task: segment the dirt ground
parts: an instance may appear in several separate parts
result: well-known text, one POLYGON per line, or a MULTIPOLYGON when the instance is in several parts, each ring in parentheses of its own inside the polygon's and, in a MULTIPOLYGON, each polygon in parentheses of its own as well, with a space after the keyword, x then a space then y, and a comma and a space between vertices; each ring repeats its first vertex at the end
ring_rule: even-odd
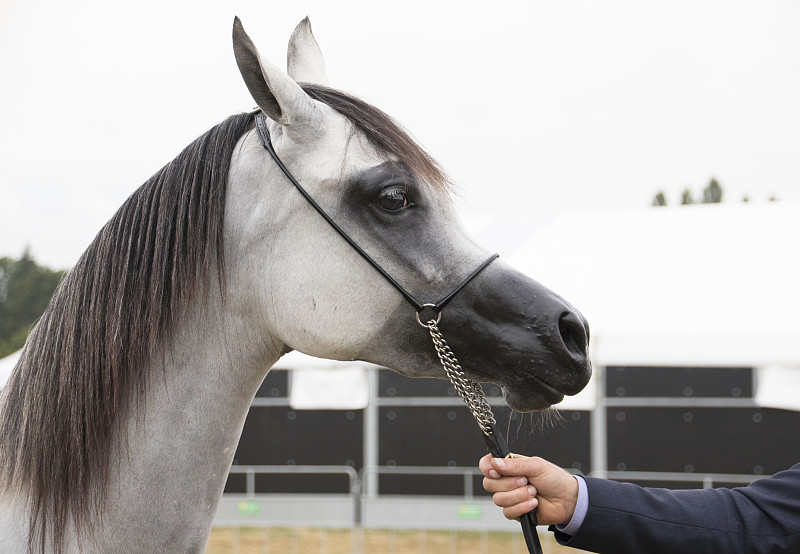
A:
MULTIPOLYGON (((429 531, 291 528, 213 528, 205 554, 396 554, 487 554, 491 553, 526 554, 527 550, 521 533, 494 532, 488 533, 465 531, 429 531)), ((549 533, 540 535, 544 554, 577 554, 581 551, 563 547, 557 544, 549 533)))

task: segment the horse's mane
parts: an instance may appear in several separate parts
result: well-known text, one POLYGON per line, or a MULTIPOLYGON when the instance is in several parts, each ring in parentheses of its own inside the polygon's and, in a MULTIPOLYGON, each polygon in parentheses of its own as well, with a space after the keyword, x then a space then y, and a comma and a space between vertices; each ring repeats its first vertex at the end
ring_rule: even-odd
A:
MULTIPOLYGON (((100 517, 107 494, 113 445, 123 444, 129 413, 143 402, 150 378, 143 369, 168 339, 181 310, 210 290, 215 271, 224 292, 223 233, 228 172, 235 145, 253 123, 252 113, 233 116, 201 136, 133 193, 100 232, 58 288, 46 310, 31 333, 21 357, 0 398, 0 496, 10 501, 20 501, 30 509, 29 548, 44 551, 49 544, 57 553, 63 550, 65 533, 71 521, 80 538, 100 517)), ((432 158, 410 138, 406 132, 382 111, 346 93, 323 87, 303 85, 308 94, 340 112, 378 149, 405 161, 413 171, 438 188, 446 188, 450 180, 432 158)))
POLYGON ((30 497, 31 547, 38 540, 40 550, 45 550, 49 531, 55 538, 54 549, 58 551, 71 515, 79 531, 93 519, 105 496, 113 437, 120 429, 132 404, 142 398, 149 378, 141 369, 172 328, 172 318, 199 289, 208 289, 212 266, 222 273, 224 208, 228 170, 234 147, 253 119, 249 114, 235 115, 200 137, 130 196, 97 236, 60 285, 32 333, 4 392, 0 416, 0 479, 9 497, 30 497))

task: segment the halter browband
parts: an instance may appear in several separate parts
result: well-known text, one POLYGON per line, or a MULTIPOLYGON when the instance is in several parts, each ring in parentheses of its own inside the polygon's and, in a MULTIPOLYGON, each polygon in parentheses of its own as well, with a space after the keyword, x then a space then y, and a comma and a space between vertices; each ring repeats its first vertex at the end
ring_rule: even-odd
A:
POLYGON ((387 281, 397 289, 400 293, 416 310, 419 318, 419 313, 427 308, 433 310, 438 317, 445 306, 470 282, 484 269, 500 255, 495 253, 488 258, 475 270, 468 276, 451 292, 435 303, 422 303, 403 287, 367 253, 327 214, 316 202, 294 177, 278 156, 273 147, 264 114, 260 111, 255 114, 256 129, 264 147, 284 174, 307 201, 356 252, 381 274, 387 281))

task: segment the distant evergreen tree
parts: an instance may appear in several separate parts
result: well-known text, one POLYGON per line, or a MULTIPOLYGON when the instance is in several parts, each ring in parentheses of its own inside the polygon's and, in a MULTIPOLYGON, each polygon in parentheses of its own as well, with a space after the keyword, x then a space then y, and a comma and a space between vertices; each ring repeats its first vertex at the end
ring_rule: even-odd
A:
POLYGON ((665 206, 667 205, 667 201, 665 195, 663 191, 659 191, 654 197, 652 203, 652 205, 657 207, 660 206, 665 206))
POLYGON ((716 179, 712 178, 707 186, 703 191, 703 203, 719 203, 722 201, 723 193, 722 188, 719 183, 716 179))
POLYGON ((10 354, 23 346, 30 330, 46 308, 54 291, 65 273, 37 265, 27 248, 19 260, 6 257, 0 258, 0 358, 10 354))
POLYGON ((690 189, 686 188, 682 193, 681 200, 681 205, 687 205, 694 204, 694 200, 691 193, 690 189))

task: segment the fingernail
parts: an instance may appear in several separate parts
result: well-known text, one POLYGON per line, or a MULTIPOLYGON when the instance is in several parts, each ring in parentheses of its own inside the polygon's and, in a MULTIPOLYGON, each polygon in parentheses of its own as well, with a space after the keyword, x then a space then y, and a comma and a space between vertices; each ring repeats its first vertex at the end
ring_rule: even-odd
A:
POLYGON ((492 478, 498 479, 501 477, 499 473, 493 469, 489 471, 489 476, 492 478))
POLYGON ((535 497, 536 493, 536 489, 532 486, 529 486, 528 489, 529 494, 531 497, 535 497))
POLYGON ((523 477, 519 477, 516 482, 518 487, 521 487, 526 485, 527 483, 527 478, 523 477))
POLYGON ((530 508, 534 508, 537 506, 538 502, 535 497, 533 498, 531 498, 527 503, 530 508))
POLYGON ((502 458, 494 458, 495 463, 497 467, 501 468, 505 468, 507 466, 502 458))

